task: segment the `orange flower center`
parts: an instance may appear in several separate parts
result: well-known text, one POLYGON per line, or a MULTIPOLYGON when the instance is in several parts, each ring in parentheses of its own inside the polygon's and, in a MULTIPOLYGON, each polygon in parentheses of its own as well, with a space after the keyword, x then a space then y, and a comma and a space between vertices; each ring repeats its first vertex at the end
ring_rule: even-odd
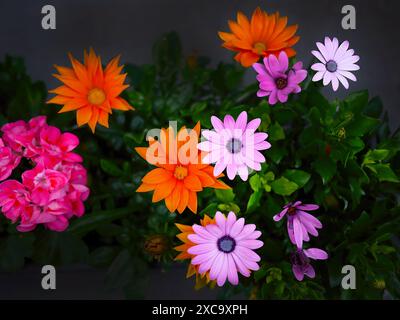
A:
POLYGON ((188 175, 188 171, 186 167, 180 166, 176 166, 174 173, 174 175, 178 180, 182 180, 188 175))
POLYGON ((262 53, 266 50, 266 46, 265 44, 261 42, 258 42, 254 44, 253 48, 255 52, 259 55, 264 54, 262 53))
POLYGON ((106 96, 103 90, 98 88, 94 88, 90 90, 87 97, 90 104, 95 105, 100 105, 105 101, 106 97, 106 96))

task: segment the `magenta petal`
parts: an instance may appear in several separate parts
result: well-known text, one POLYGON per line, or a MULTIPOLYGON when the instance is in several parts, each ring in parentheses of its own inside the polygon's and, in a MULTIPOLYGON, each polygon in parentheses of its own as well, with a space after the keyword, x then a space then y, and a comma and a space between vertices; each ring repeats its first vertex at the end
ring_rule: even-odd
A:
POLYGON ((234 223, 231 230, 230 231, 229 235, 234 238, 242 232, 244 225, 245 222, 244 218, 240 218, 234 223))
POLYGON ((223 286, 225 283, 227 278, 228 272, 228 268, 227 255, 224 254, 222 257, 222 265, 219 273, 217 277, 217 285, 219 286, 223 286))
POLYGON ((312 259, 319 260, 324 260, 328 259, 328 254, 323 250, 316 248, 311 248, 304 250, 304 254, 305 252, 306 256, 312 259))
POLYGON ((224 118, 224 125, 225 129, 234 129, 235 125, 235 121, 231 115, 226 115, 224 118))
POLYGON ((249 249, 257 249, 263 246, 263 242, 259 240, 243 240, 238 242, 238 245, 245 247, 249 249))
MULTIPOLYGON (((194 257, 191 262, 194 265, 198 265, 206 262, 212 257, 209 252, 207 253, 199 254, 194 257)), ((191 247, 190 249, 194 248, 195 247, 191 247)))
POLYGON ((188 237, 188 239, 194 243, 198 244, 207 243, 211 240, 207 239, 206 239, 196 234, 189 234, 188 237))
POLYGON ((264 65, 260 63, 254 63, 252 66, 255 71, 259 74, 267 74, 267 71, 264 65))
POLYGON ((228 278, 229 282, 233 285, 237 285, 239 282, 236 265, 231 254, 228 254, 227 256, 227 260, 228 278))
POLYGON ((210 278, 211 280, 215 280, 218 276, 222 267, 222 266, 224 254, 225 253, 219 252, 215 258, 214 257, 214 261, 210 269, 210 278))
MULTIPOLYGON (((216 250, 211 253, 210 254, 210 259, 205 261, 206 262, 201 263, 198 270, 200 274, 202 274, 210 270, 214 262, 216 257, 220 252, 217 250, 216 250)), ((193 262, 192 263, 193 265, 193 262)))
POLYGON ((219 226, 214 224, 210 224, 204 227, 208 230, 207 231, 209 232, 218 238, 219 238, 225 235, 225 232, 222 230, 221 230, 219 226))
POLYGON ((206 228, 202 226, 196 224, 192 226, 192 227, 195 233, 202 237, 206 239, 210 239, 211 240, 216 239, 215 235, 211 234, 213 233, 208 232, 206 228))
POLYGON ((221 212, 217 211, 215 216, 215 220, 218 226, 225 235, 226 225, 226 219, 224 215, 221 212))
POLYGON ((195 255, 210 254, 212 251, 217 249, 217 247, 215 243, 203 243, 205 244, 201 244, 190 247, 187 251, 189 253, 195 255))
POLYGON ((250 276, 250 272, 248 268, 247 268, 242 260, 234 253, 231 254, 231 255, 235 263, 237 269, 243 276, 248 277, 250 276))
POLYGON ((304 273, 304 274, 308 276, 310 278, 315 278, 315 272, 314 268, 310 265, 309 265, 305 268, 304 273))
POLYGON ((227 219, 226 226, 226 234, 229 234, 233 225, 235 224, 236 220, 236 216, 233 211, 229 212, 227 219))
POLYGON ((218 118, 216 116, 212 116, 211 118, 211 122, 213 126, 214 129, 218 132, 224 129, 224 125, 222 121, 218 118))
POLYGON ((242 112, 241 112, 237 119, 235 123, 235 129, 241 129, 243 132, 246 128, 247 124, 247 113, 248 112, 244 111, 242 112))
POLYGON ((319 208, 319 206, 315 204, 303 204, 296 207, 301 210, 308 211, 318 210, 319 208))
POLYGON ((259 118, 258 118, 251 120, 247 125, 246 130, 250 130, 255 131, 257 130, 261 123, 261 119, 259 118))
POLYGON ((292 266, 292 270, 293 272, 295 277, 298 281, 302 281, 304 278, 304 273, 303 273, 301 268, 299 266, 295 265, 292 266))
POLYGON ((322 228, 322 224, 317 218, 310 214, 304 211, 298 210, 296 210, 297 214, 301 216, 303 220, 306 220, 311 223, 314 227, 318 228, 322 228))
POLYGON ((279 221, 284 217, 287 212, 289 208, 287 208, 283 209, 280 213, 276 214, 273 218, 273 220, 277 222, 278 221, 279 221))
POLYGON ((234 238, 238 241, 244 239, 245 239, 253 233, 256 228, 255 224, 249 224, 245 225, 240 233, 234 238))
POLYGON ((302 248, 303 238, 302 226, 300 220, 295 216, 294 215, 293 222, 293 227, 294 237, 296 244, 299 249, 302 248))
POLYGON ((251 261, 258 262, 261 260, 260 256, 250 249, 249 249, 238 244, 237 245, 234 252, 243 260, 247 260, 251 261))

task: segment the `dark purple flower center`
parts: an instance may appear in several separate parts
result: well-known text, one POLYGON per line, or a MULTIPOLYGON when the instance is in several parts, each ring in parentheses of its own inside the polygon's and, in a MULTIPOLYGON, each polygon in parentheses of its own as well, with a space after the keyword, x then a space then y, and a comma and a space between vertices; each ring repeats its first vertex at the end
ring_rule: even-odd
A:
POLYGON ((307 267, 309 264, 310 260, 304 253, 302 249, 300 249, 291 254, 291 262, 292 264, 300 267, 303 268, 307 267))
POLYGON ((331 72, 332 73, 336 72, 338 67, 337 63, 333 60, 331 60, 326 63, 326 67, 327 71, 331 72))
POLYGON ((227 235, 222 237, 217 241, 217 246, 219 250, 225 253, 228 253, 233 252, 236 246, 236 241, 231 237, 227 235))
POLYGON ((226 145, 227 150, 231 153, 234 154, 239 153, 241 151, 242 147, 242 143, 239 139, 233 138, 231 138, 226 145))
POLYGON ((292 216, 296 214, 296 208, 294 207, 290 207, 287 212, 288 214, 288 215, 292 216))
POLYGON ((279 90, 281 90, 287 87, 288 82, 287 79, 283 78, 277 78, 275 81, 276 85, 279 90))

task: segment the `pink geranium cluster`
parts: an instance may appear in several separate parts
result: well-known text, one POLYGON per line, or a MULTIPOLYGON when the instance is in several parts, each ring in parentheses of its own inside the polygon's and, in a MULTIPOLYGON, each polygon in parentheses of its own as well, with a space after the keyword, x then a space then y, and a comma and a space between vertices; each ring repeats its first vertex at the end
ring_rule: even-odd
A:
POLYGON ((84 207, 83 202, 89 197, 89 189, 86 185, 87 181, 86 169, 81 165, 82 157, 71 151, 79 145, 79 138, 70 133, 62 133, 58 128, 46 124, 46 116, 40 116, 31 119, 29 122, 21 121, 5 124, 1 129, 3 135, 0 139, 0 182, 0 204, 2 213, 14 223, 20 221, 17 229, 23 233, 35 229, 38 224, 44 224, 48 229, 56 231, 63 231, 68 227, 70 218, 75 215, 79 217, 84 214, 84 207), (19 164, 22 158, 26 158, 34 165, 33 169, 25 171, 22 175, 22 183, 16 180, 4 180, 10 177, 13 171, 19 164))

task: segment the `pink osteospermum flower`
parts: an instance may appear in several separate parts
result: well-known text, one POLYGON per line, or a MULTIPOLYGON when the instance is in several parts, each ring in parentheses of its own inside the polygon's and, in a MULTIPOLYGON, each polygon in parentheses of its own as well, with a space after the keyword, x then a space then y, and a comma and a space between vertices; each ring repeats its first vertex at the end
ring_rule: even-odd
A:
POLYGON ((194 256, 191 262, 194 265, 199 265, 199 273, 203 274, 209 271, 210 280, 217 280, 218 286, 223 286, 227 279, 232 285, 237 285, 239 281, 238 276, 238 272, 244 276, 249 277, 251 272, 259 269, 258 263, 261 259, 253 250, 263 246, 263 242, 257 239, 261 236, 261 232, 255 230, 256 226, 252 224, 245 225, 244 218, 237 219, 235 213, 229 212, 227 219, 221 212, 217 212, 215 216, 216 223, 203 226, 197 225, 193 225, 194 234, 188 235, 188 239, 197 245, 188 249, 188 253, 194 256))
POLYGON ((5 145, 2 139, 0 137, 0 181, 7 179, 12 173, 12 172, 18 165, 21 159, 21 157, 16 155, 12 150, 12 149, 6 146, 5 145))
POLYGON ((323 80, 323 85, 326 86, 330 83, 332 83, 332 87, 334 91, 337 91, 339 87, 339 81, 347 90, 349 87, 349 83, 347 79, 354 81, 357 80, 351 71, 356 71, 361 68, 356 64, 360 58, 358 55, 354 55, 354 50, 349 48, 349 42, 345 41, 340 44, 337 38, 330 39, 329 37, 325 37, 324 44, 319 42, 315 43, 320 51, 313 50, 312 53, 319 61, 311 66, 312 70, 317 71, 312 80, 315 82, 323 80))
POLYGON ((310 263, 310 259, 319 260, 324 260, 328 259, 328 254, 323 250, 316 248, 311 248, 307 249, 298 249, 293 253, 291 257, 292 263, 292 270, 296 279, 299 281, 303 280, 305 275, 311 278, 315 278, 315 271, 313 267, 310 263))
POLYGON ((310 240, 309 235, 318 236, 318 229, 322 228, 321 222, 316 218, 310 214, 305 211, 311 211, 316 210, 320 207, 315 204, 304 204, 300 201, 296 201, 295 203, 290 203, 284 206, 282 211, 273 217, 274 221, 280 221, 285 215, 288 217, 287 222, 288 235, 292 243, 296 245, 299 249, 302 248, 303 241, 307 242, 310 240))
POLYGON ((253 64, 253 67, 258 74, 256 79, 260 82, 257 96, 260 97, 269 96, 269 104, 273 105, 279 102, 283 103, 287 102, 289 94, 301 92, 301 88, 299 85, 307 76, 307 71, 303 67, 302 62, 298 62, 293 65, 292 69, 289 70, 289 60, 285 52, 281 51, 278 58, 274 55, 271 55, 263 59, 263 64, 259 63, 253 64))
POLYGON ((255 133, 261 122, 259 118, 247 122, 247 114, 244 110, 238 117, 236 121, 231 115, 226 115, 223 121, 212 115, 211 120, 214 130, 202 130, 202 136, 207 140, 198 144, 198 149, 208 153, 202 158, 202 162, 208 164, 215 163, 214 172, 214 176, 219 176, 226 168, 228 179, 233 180, 237 174, 246 182, 248 178, 250 168, 257 171, 261 170, 261 163, 266 161, 265 157, 259 151, 268 149, 272 146, 267 140, 268 134, 263 132, 255 133))

